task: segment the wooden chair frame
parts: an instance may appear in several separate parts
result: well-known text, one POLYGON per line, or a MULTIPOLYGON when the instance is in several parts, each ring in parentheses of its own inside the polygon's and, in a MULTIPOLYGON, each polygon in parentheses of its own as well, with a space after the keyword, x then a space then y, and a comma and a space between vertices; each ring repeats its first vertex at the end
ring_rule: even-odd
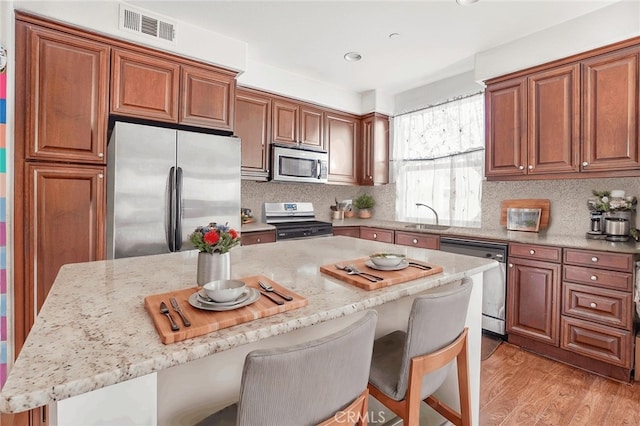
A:
POLYGON ((318 426, 345 426, 345 424, 359 424, 361 426, 368 426, 368 400, 369 392, 366 388, 349 406, 337 413, 329 419, 317 425, 318 426), (357 420, 355 423, 350 422, 351 418, 357 420))
POLYGON ((431 394, 423 401, 452 423, 458 426, 471 426, 471 412, 468 358, 468 330, 466 326, 461 334, 449 345, 435 352, 412 358, 410 366, 408 387, 405 399, 399 401, 393 400, 370 383, 368 387, 370 394, 391 410, 397 415, 402 418, 405 426, 419 426, 421 388, 423 376, 445 366, 455 358, 457 363, 459 397, 461 410, 460 414, 431 394))

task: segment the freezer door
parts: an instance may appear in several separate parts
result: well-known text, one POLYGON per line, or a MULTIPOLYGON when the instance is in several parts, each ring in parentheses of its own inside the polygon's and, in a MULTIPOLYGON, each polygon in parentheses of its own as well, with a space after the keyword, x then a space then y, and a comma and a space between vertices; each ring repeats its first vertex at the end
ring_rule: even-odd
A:
POLYGON ((121 122, 116 122, 108 147, 108 207, 107 246, 109 258, 119 258, 164 253, 169 252, 168 242, 169 175, 176 162, 176 130, 121 122))
POLYGON ((240 230, 241 176, 240 178, 241 162, 240 147, 241 143, 239 138, 178 131, 177 153, 177 164, 182 173, 181 196, 181 231, 183 244, 180 250, 189 250, 194 248, 188 239, 197 227, 213 222, 221 224, 227 223, 235 229, 240 230))

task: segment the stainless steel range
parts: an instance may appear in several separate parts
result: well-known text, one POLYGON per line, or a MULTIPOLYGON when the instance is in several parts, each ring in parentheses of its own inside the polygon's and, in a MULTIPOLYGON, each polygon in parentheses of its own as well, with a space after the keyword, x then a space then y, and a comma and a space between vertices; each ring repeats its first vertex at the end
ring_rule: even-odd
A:
POLYGON ((331 236, 333 231, 331 222, 316 221, 313 204, 308 202, 286 202, 282 203, 264 203, 263 210, 263 222, 276 226, 276 239, 279 240, 309 238, 331 236))

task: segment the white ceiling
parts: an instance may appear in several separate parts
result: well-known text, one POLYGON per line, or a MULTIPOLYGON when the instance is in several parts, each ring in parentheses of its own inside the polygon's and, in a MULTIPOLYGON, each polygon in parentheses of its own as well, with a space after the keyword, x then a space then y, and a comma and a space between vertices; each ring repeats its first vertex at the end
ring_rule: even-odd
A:
POLYGON ((394 94, 473 69, 474 54, 553 26, 606 6, 620 0, 540 0, 536 1, 514 0, 481 0, 475 4, 460 6, 453 0, 389 1, 204 1, 138 0, 127 3, 248 43, 248 60, 262 63, 357 92, 377 90, 387 94, 394 94), (359 52, 363 58, 360 62, 346 62, 342 56, 349 51, 359 52), (390 33, 399 33, 397 37, 390 39, 390 33))

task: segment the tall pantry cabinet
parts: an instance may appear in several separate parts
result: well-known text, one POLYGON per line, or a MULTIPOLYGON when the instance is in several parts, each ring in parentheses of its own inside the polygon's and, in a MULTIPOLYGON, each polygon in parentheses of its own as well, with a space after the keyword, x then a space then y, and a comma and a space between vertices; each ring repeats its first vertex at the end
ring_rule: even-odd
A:
POLYGON ((41 26, 18 14, 16 20, 16 91, 25 94, 16 98, 15 163, 15 273, 14 280, 16 316, 15 327, 15 350, 17 355, 60 268, 64 264, 104 259, 104 230, 102 226, 105 203, 104 179, 106 170, 106 151, 110 47, 83 37, 41 26))

